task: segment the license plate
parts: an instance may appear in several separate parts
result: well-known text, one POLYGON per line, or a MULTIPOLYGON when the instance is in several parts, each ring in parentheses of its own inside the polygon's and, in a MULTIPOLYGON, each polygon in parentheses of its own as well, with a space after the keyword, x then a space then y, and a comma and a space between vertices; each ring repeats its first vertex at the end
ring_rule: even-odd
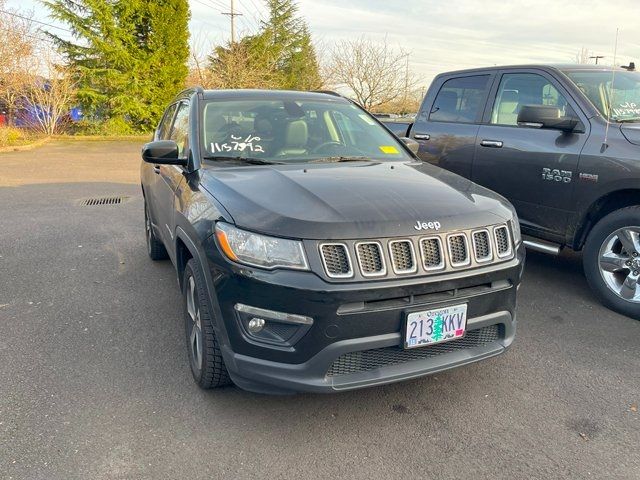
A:
POLYGON ((426 346, 458 339, 464 336, 466 326, 467 310, 467 304, 451 306, 424 311, 409 313, 406 318, 406 322, 404 346, 407 349, 426 346))

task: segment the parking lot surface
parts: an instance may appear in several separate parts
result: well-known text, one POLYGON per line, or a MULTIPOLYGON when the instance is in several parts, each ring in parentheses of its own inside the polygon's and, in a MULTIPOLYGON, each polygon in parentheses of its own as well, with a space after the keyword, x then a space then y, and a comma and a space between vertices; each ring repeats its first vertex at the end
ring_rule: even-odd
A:
POLYGON ((145 251, 141 194, 138 179, 140 143, 130 142, 81 142, 52 143, 28 152, 0 153, 0 478, 49 480, 85 479, 244 478, 345 478, 354 479, 401 478, 545 478, 640 479, 640 323, 604 309, 592 296, 583 277, 579 255, 565 254, 557 258, 530 253, 519 301, 518 334, 513 347, 506 355, 442 374, 405 383, 333 395, 262 396, 231 388, 208 392, 200 391, 191 379, 181 317, 181 298, 170 262, 152 263, 145 251), (81 206, 84 199, 107 196, 127 197, 119 205, 81 206))

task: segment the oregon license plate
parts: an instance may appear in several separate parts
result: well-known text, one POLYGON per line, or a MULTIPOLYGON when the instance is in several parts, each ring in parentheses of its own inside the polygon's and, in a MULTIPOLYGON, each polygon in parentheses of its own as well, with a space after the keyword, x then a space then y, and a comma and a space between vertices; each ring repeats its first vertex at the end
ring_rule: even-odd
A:
POLYGON ((467 315, 467 304, 451 306, 429 310, 409 313, 406 318, 404 348, 415 348, 440 343, 457 339, 463 337, 465 332, 467 315))

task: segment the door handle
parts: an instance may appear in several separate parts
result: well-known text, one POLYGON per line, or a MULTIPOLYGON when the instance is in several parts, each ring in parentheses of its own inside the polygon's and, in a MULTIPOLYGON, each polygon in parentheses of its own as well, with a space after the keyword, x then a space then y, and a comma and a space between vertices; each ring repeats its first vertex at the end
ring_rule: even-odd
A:
POLYGON ((158 165, 154 165, 153 170, 154 168, 154 173, 159 174, 160 174, 160 166, 158 165))
POLYGON ((422 140, 426 141, 430 139, 430 135, 428 134, 423 134, 418 133, 414 134, 414 139, 418 140, 422 140))
POLYGON ((495 148, 501 148, 503 147, 503 143, 502 141, 490 140, 482 140, 480 143, 481 146, 495 148))

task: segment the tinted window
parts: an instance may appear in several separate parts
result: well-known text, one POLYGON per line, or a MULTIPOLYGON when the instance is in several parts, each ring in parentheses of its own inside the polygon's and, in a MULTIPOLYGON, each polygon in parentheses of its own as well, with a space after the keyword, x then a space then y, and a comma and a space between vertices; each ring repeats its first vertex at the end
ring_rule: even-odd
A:
POLYGON ((484 105, 483 101, 485 98, 489 85, 490 75, 478 75, 451 79, 445 82, 439 92, 436 98, 429 117, 430 121, 439 121, 469 123, 474 123, 480 119, 484 105))
POLYGON ((370 114, 353 104, 340 99, 269 99, 264 96, 258 99, 224 99, 208 101, 204 109, 204 142, 203 149, 205 157, 218 161, 223 157, 233 158, 241 156, 280 162, 330 161, 332 157, 363 157, 373 160, 394 160, 410 158, 397 138, 373 119, 370 114))
POLYGON ((569 77, 603 115, 614 121, 631 121, 636 122, 640 121, 640 72, 634 72, 616 71, 614 77, 611 71, 565 71, 569 77))
POLYGON ((183 157, 189 145, 188 140, 189 114, 189 105, 185 103, 181 103, 178 109, 170 136, 170 139, 175 141, 177 143, 179 151, 179 156, 183 157))
POLYGON ((566 114, 568 106, 566 99, 545 77, 535 74, 521 73, 523 74, 506 74, 502 77, 492 113, 491 124, 516 126, 518 114, 523 105, 546 105, 559 107, 562 115, 566 114))
POLYGON ((177 107, 175 104, 168 107, 159 126, 158 127, 156 137, 159 140, 164 140, 168 139, 170 129, 172 124, 173 116, 177 107))

